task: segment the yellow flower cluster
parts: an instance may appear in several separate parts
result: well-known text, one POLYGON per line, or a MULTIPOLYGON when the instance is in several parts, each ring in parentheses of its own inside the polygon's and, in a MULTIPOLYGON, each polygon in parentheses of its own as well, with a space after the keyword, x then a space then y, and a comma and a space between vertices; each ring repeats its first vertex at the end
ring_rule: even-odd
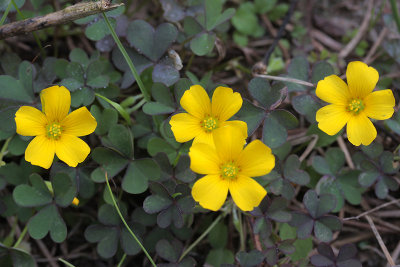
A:
POLYGON ((47 169, 51 166, 55 155, 70 166, 75 167, 80 163, 84 161, 90 152, 90 147, 82 140, 78 137, 87 135, 93 132, 98 124, 86 107, 82 107, 68 114, 71 102, 71 96, 69 90, 62 86, 53 86, 46 89, 42 90, 40 95, 42 106, 42 111, 29 106, 21 106, 15 115, 16 129, 17 133, 24 136, 36 136, 29 144, 25 152, 25 160, 34 165, 37 165, 47 169))
POLYGON ((170 124, 175 137, 178 142, 186 142, 194 139, 189 154, 191 162, 190 167, 194 172, 206 175, 196 181, 192 189, 192 197, 204 208, 215 211, 221 208, 225 201, 229 192, 237 206, 244 211, 249 211, 258 206, 267 193, 265 189, 250 177, 261 176, 270 172, 275 167, 275 160, 270 148, 257 139, 245 146, 247 137, 247 124, 242 121, 228 121, 241 107, 243 101, 239 93, 235 93, 228 87, 219 87, 215 89, 211 101, 206 91, 199 85, 195 85, 186 90, 179 103, 187 113, 180 113, 171 117, 170 124))

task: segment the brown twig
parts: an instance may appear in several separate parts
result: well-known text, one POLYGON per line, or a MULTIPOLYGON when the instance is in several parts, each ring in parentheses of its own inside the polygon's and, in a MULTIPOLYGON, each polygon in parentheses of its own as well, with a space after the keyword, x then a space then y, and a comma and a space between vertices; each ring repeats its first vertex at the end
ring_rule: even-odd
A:
POLYGON ((350 169, 355 169, 355 166, 352 160, 351 156, 343 139, 342 136, 339 136, 337 139, 339 146, 343 152, 345 156, 346 161, 350 169))
POLYGON ((94 2, 85 2, 79 3, 75 5, 70 6, 62 10, 51 13, 46 15, 14 22, 4 25, 0 27, 0 39, 3 39, 14 36, 24 34, 35 31, 45 28, 63 24, 85 17, 105 11, 109 11, 114 9, 125 4, 112 4, 108 5, 106 1, 98 1, 94 2))
POLYGON ((365 63, 369 65, 372 62, 373 56, 378 48, 379 47, 386 36, 388 34, 389 30, 385 27, 380 33, 378 37, 371 48, 366 56, 363 61, 365 63))
POLYGON ((345 218, 343 219, 344 221, 353 220, 357 220, 364 216, 365 216, 375 211, 383 208, 396 203, 400 202, 400 199, 396 199, 389 202, 383 204, 374 208, 369 210, 362 213, 357 216, 345 218))
POLYGON ((391 266, 395 266, 395 264, 383 241, 377 229, 376 228, 374 223, 372 219, 367 215, 365 216, 376 238, 387 260, 390 265, 391 266))
POLYGON ((35 240, 35 241, 45 257, 46 257, 48 261, 50 266, 55 267, 59 267, 59 265, 55 259, 52 256, 50 252, 44 243, 40 240, 35 240))
POLYGON ((375 0, 369 0, 366 13, 361 25, 357 33, 351 41, 341 50, 339 54, 339 58, 344 58, 348 56, 353 50, 361 40, 365 33, 367 32, 369 24, 371 18, 374 1, 375 0))

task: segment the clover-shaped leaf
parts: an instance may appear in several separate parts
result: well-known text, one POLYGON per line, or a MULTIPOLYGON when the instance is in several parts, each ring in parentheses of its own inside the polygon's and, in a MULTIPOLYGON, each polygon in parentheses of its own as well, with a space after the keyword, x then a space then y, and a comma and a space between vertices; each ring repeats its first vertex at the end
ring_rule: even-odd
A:
POLYGON ((57 208, 54 204, 50 204, 41 209, 36 215, 31 218, 28 224, 28 231, 31 237, 35 239, 43 239, 50 231, 50 236, 54 242, 60 243, 64 241, 67 235, 67 229, 66 225, 64 221, 60 215, 57 208))
POLYGON ((150 187, 152 194, 146 198, 143 204, 143 207, 146 212, 150 214, 158 213, 157 217, 157 221, 158 225, 162 228, 167 228, 173 221, 175 228, 182 228, 183 224, 183 214, 191 211, 194 206, 194 202, 191 197, 189 192, 183 192, 179 186, 176 186, 174 190, 175 191, 173 195, 170 194, 165 186, 160 183, 153 182, 150 187))
POLYGON ((255 250, 250 250, 252 251, 248 252, 241 251, 236 254, 236 258, 240 265, 244 267, 251 267, 256 266, 261 263, 264 259, 265 257, 261 251, 255 250))
POLYGON ((302 213, 296 212, 292 213, 292 220, 290 223, 291 226, 297 227, 297 236, 301 239, 307 238, 311 233, 314 229, 314 234, 316 238, 322 241, 327 242, 331 240, 333 235, 332 231, 339 230, 341 227, 341 222, 337 217, 329 215, 325 215, 334 209, 336 201, 333 195, 327 194, 323 194, 319 195, 313 190, 308 190, 304 196, 303 201, 306 208, 310 215, 302 213))
POLYGON ((284 166, 284 177, 294 183, 301 185, 305 185, 309 183, 310 179, 308 173, 300 169, 300 165, 301 163, 299 159, 296 155, 290 155, 287 159, 284 166))
POLYGON ((31 207, 42 206, 51 203, 52 199, 52 195, 46 185, 42 178, 37 174, 32 174, 29 178, 30 182, 32 186, 26 184, 22 184, 18 186, 14 189, 13 195, 15 202, 19 205, 23 207, 31 207))
POLYGON ((340 248, 338 256, 336 257, 332 249, 328 244, 324 243, 320 243, 317 248, 319 254, 311 256, 311 262, 314 266, 319 267, 362 267, 361 263, 355 257, 357 252, 356 247, 352 244, 346 244, 340 248))
POLYGON ((164 239, 160 239, 157 243, 155 248, 158 255, 163 259, 169 262, 171 264, 158 264, 158 266, 165 267, 170 266, 183 267, 190 266, 194 266, 195 262, 193 258, 188 256, 184 257, 180 262, 179 258, 183 251, 183 247, 180 241, 174 239, 170 241, 164 239))

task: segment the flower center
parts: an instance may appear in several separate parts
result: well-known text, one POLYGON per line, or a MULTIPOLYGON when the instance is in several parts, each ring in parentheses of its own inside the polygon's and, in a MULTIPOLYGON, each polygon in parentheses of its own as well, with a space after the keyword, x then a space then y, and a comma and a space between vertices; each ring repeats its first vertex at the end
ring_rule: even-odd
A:
POLYGON ((356 115, 361 111, 364 109, 364 105, 362 100, 358 99, 353 99, 348 105, 347 109, 350 113, 351 112, 356 115))
POLYGON ((54 122, 52 123, 47 125, 46 129, 47 135, 47 137, 52 139, 57 140, 60 138, 62 131, 62 129, 59 123, 58 122, 54 122))
POLYGON ((221 170, 221 174, 223 178, 234 179, 235 179, 239 171, 239 169, 234 162, 229 162, 223 165, 222 164, 221 170))
POLYGON ((218 120, 215 118, 210 116, 206 116, 203 121, 202 124, 202 128, 203 126, 206 131, 210 132, 215 129, 218 128, 218 120))

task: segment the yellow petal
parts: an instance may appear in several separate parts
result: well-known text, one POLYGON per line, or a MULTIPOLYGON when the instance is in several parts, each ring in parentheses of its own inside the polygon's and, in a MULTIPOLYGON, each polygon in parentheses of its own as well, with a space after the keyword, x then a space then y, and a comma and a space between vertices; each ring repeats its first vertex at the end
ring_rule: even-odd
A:
POLYGON ((377 136, 377 131, 372 123, 365 114, 360 114, 357 116, 352 116, 348 122, 347 125, 347 133, 348 139, 353 145, 358 146, 361 144, 368 146, 377 136))
POLYGON ((35 108, 28 106, 23 106, 18 109, 15 115, 16 128, 16 132, 21 135, 26 136, 30 136, 45 135, 46 131, 47 119, 45 115, 39 110, 35 108))
POLYGON ((340 131, 345 125, 351 117, 351 113, 347 112, 345 106, 336 105, 332 104, 321 108, 317 111, 316 116, 316 121, 317 119, 319 129, 328 134, 329 135, 334 135, 340 131))
POLYGON ((48 169, 51 165, 53 161, 55 152, 55 141, 47 138, 43 135, 35 137, 29 144, 25 152, 25 160, 29 162, 33 165, 41 166, 42 167, 48 169))
POLYGON ((213 131, 214 144, 218 155, 222 162, 226 163, 227 162, 236 160, 242 150, 244 145, 246 141, 247 136, 243 136, 243 133, 235 127, 232 127, 230 124, 225 126, 217 129, 213 131))
POLYGON ((202 143, 202 144, 206 144, 214 148, 215 150, 215 147, 212 132, 206 132, 202 130, 201 133, 194 138, 193 144, 202 143))
POLYGON ((250 211, 257 207, 260 203, 267 193, 265 189, 253 179, 243 175, 239 175, 236 180, 230 182, 229 186, 229 190, 232 197, 235 203, 241 210, 246 211, 250 211))
POLYGON ((186 142, 190 140, 204 132, 202 128, 201 129, 200 121, 199 119, 187 113, 180 113, 173 116, 172 117, 170 121, 171 129, 174 135, 177 142, 182 142, 180 143, 186 142))
POLYGON ((236 92, 234 93, 231 88, 223 87, 222 86, 216 88, 212 97, 212 115, 218 118, 222 122, 227 120, 240 110, 243 102, 242 98, 240 94, 236 92))
POLYGON ((206 115, 211 115, 211 103, 208 95, 204 88, 199 85, 192 85, 189 90, 186 90, 180 101, 181 106, 190 114, 202 120, 206 115))
POLYGON ((237 160, 238 165, 240 170, 240 174, 251 177, 260 176, 264 175, 270 172, 274 168, 275 164, 275 157, 271 154, 271 149, 259 140, 254 140, 244 148, 244 149, 240 154, 237 160))
POLYGON ((243 121, 233 120, 235 121, 225 121, 221 126, 221 128, 225 126, 230 126, 235 128, 239 131, 240 131, 244 138, 246 139, 248 136, 248 132, 247 123, 243 121))
POLYGON ((348 63, 346 74, 347 78, 347 81, 350 93, 354 98, 359 98, 363 99, 366 96, 373 91, 379 78, 379 73, 373 67, 369 67, 365 63, 358 61, 348 63))
POLYGON ((189 153, 190 161, 190 167, 194 172, 202 174, 219 174, 220 170, 219 166, 221 163, 214 148, 206 144, 200 143, 196 143, 191 146, 189 153))
POLYGON ((316 90, 316 95, 325 102, 339 104, 343 104, 341 105, 347 104, 351 96, 350 95, 348 87, 346 83, 342 79, 335 75, 331 75, 326 77, 322 80, 318 82, 316 90))
POLYGON ((83 136, 91 134, 96 129, 97 125, 96 119, 94 118, 86 107, 82 107, 67 115, 63 121, 61 122, 61 126, 63 130, 63 134, 78 136, 83 136))
POLYGON ((62 134, 60 139, 56 143, 56 154, 59 159, 63 161, 67 164, 72 167, 76 167, 78 163, 80 163, 84 161, 90 152, 90 148, 84 141, 79 138, 75 136, 70 135, 62 134))
POLYGON ((62 86, 53 86, 46 89, 42 90, 40 94, 42 106, 42 109, 48 118, 49 122, 55 122, 53 121, 61 122, 68 114, 71 102, 71 98, 69 90, 62 86))
POLYGON ((394 111, 395 99, 391 90, 387 89, 385 90, 377 91, 373 92, 367 96, 364 100, 364 104, 365 108, 364 111, 367 116, 374 119, 381 120, 389 119, 393 115, 394 111))
POLYGON ((225 201, 227 196, 228 190, 228 180, 221 179, 219 175, 207 175, 197 181, 194 185, 192 189, 192 195, 195 201, 199 202, 199 203, 203 208, 208 209, 215 211, 221 208, 225 201))

